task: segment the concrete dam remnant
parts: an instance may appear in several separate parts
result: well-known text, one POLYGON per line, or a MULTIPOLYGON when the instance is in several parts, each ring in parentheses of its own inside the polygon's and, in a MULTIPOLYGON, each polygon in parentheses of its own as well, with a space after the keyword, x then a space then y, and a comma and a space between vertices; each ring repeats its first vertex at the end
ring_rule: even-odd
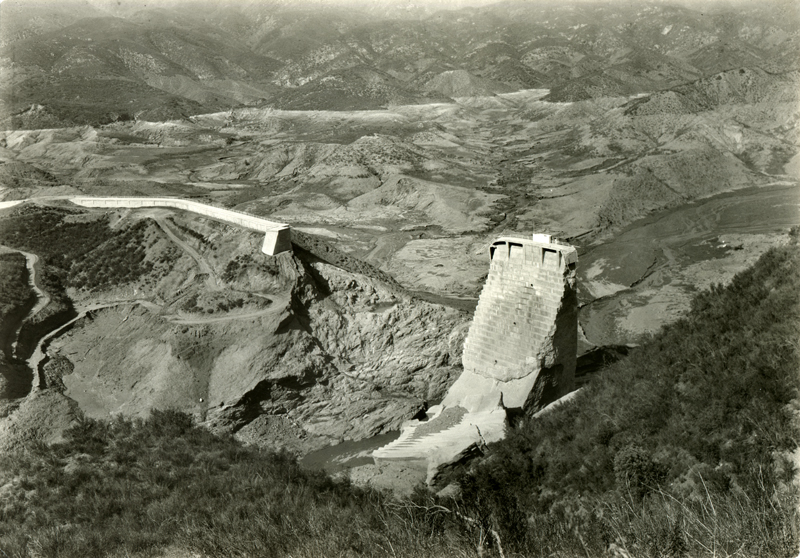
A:
POLYGON ((462 361, 465 371, 451 388, 442 403, 447 406, 474 400, 477 394, 481 394, 489 404, 502 394, 503 407, 519 409, 533 413, 572 390, 577 352, 577 302, 576 281, 577 252, 574 247, 556 243, 547 235, 534 235, 532 239, 502 237, 492 243, 490 270, 465 343, 462 361))
POLYGON ((530 238, 500 237, 490 245, 491 265, 465 344, 462 360, 464 371, 450 389, 441 403, 427 410, 428 420, 408 422, 397 440, 373 452, 375 463, 396 461, 427 468, 429 483, 433 480, 440 466, 458 460, 485 444, 504 438, 508 410, 531 415, 573 390, 577 350, 577 301, 576 280, 577 250, 544 234, 535 234, 530 238))
POLYGON ((177 198, 115 197, 75 197, 69 199, 73 203, 84 207, 103 208, 122 208, 167 207, 180 209, 209 217, 244 228, 261 232, 265 234, 262 250, 265 254, 272 255, 291 250, 291 231, 289 225, 272 221, 242 212, 215 207, 194 201, 177 198))

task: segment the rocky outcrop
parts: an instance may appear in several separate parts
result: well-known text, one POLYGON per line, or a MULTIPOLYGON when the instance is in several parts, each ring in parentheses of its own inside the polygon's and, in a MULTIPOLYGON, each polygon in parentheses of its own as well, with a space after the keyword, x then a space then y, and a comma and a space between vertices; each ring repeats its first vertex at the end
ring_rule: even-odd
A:
MULTIPOLYGON (((63 377, 67 396, 76 400, 84 412, 97 418, 117 414, 145 416, 154 408, 172 408, 190 412, 214 429, 233 432, 245 441, 301 453, 346 439, 356 440, 399 428, 402 421, 424 409, 426 399, 440 399, 460 370, 461 332, 468 315, 451 308, 419 301, 380 280, 344 270, 301 251, 285 252, 270 259, 270 272, 278 275, 271 284, 288 286, 267 295, 273 302, 261 310, 235 309, 219 313, 166 315, 142 306, 122 306, 103 309, 81 320, 71 331, 52 343, 52 352, 72 359, 74 369, 63 377)), ((267 273, 251 261, 238 269, 236 286, 253 283, 244 276, 267 273)), ((227 245, 228 240, 218 239, 211 251, 227 245)), ((240 234, 230 230, 224 238, 240 234)))
POLYGON ((576 277, 577 253, 574 247, 554 242, 547 235, 534 235, 533 239, 499 238, 490 247, 492 259, 489 273, 466 341, 462 361, 465 370, 448 392, 441 404, 428 409, 427 420, 407 423, 399 439, 372 453, 376 462, 401 461, 427 468, 429 483, 434 481, 440 466, 465 458, 478 447, 504 438, 507 409, 533 414, 572 390, 577 354, 577 310, 576 277))

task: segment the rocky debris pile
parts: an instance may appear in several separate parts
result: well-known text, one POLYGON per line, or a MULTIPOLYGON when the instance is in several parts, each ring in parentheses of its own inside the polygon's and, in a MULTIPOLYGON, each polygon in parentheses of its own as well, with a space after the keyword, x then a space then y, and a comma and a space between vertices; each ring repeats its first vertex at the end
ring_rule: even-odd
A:
POLYGON ((209 414, 210 422, 237 430, 250 439, 263 428, 281 430, 278 441, 269 436, 261 439, 261 443, 310 448, 325 442, 363 438, 398 428, 402 422, 420 411, 426 400, 440 398, 459 370, 460 343, 451 339, 451 333, 466 320, 466 315, 452 309, 416 300, 379 280, 346 271, 318 260, 312 263, 296 261, 297 282, 281 323, 273 335, 273 345, 267 350, 298 355, 288 347, 302 345, 308 350, 304 358, 284 358, 270 370, 262 368, 261 379, 249 390, 241 390, 237 400, 209 414))
POLYGON ((435 484, 441 468, 451 464, 460 462, 479 453, 486 444, 499 441, 504 438, 507 420, 506 412, 499 399, 493 407, 484 409, 474 407, 466 408, 459 405, 447 407, 437 405, 427 410, 425 421, 415 420, 404 423, 402 435, 393 442, 373 452, 373 458, 378 465, 398 463, 408 467, 425 470, 427 484, 435 484))

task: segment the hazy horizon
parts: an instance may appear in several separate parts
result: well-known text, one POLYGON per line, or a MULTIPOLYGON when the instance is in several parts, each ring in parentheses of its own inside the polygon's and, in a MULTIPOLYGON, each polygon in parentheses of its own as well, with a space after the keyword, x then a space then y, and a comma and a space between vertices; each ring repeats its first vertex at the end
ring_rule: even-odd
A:
MULTIPOLYGON (((637 0, 569 0, 565 1, 549 0, 66 0, 0 0, 0 4, 13 2, 17 4, 43 6, 70 3, 87 3, 99 8, 110 11, 124 11, 128 9, 140 9, 185 4, 200 4, 204 3, 220 5, 228 4, 235 5, 271 4, 288 8, 294 7, 317 6, 368 8, 384 5, 399 9, 411 10, 418 8, 429 10, 444 10, 486 6, 505 3, 541 5, 556 4, 615 4, 631 6, 643 3, 637 0)), ((731 6, 764 4, 763 0, 650 0, 655 3, 677 4, 692 8, 731 6)), ((766 0, 770 4, 793 4, 792 0, 766 0)))

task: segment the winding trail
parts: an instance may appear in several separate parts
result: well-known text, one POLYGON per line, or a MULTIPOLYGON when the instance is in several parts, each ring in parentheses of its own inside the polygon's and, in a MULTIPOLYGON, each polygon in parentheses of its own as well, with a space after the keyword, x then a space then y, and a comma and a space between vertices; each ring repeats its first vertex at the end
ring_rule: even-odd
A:
POLYGON ((196 262, 201 272, 206 275, 206 284, 209 289, 216 290, 220 289, 219 281, 211 266, 205 258, 185 241, 178 236, 164 220, 160 218, 154 219, 158 225, 167 236, 196 262))

